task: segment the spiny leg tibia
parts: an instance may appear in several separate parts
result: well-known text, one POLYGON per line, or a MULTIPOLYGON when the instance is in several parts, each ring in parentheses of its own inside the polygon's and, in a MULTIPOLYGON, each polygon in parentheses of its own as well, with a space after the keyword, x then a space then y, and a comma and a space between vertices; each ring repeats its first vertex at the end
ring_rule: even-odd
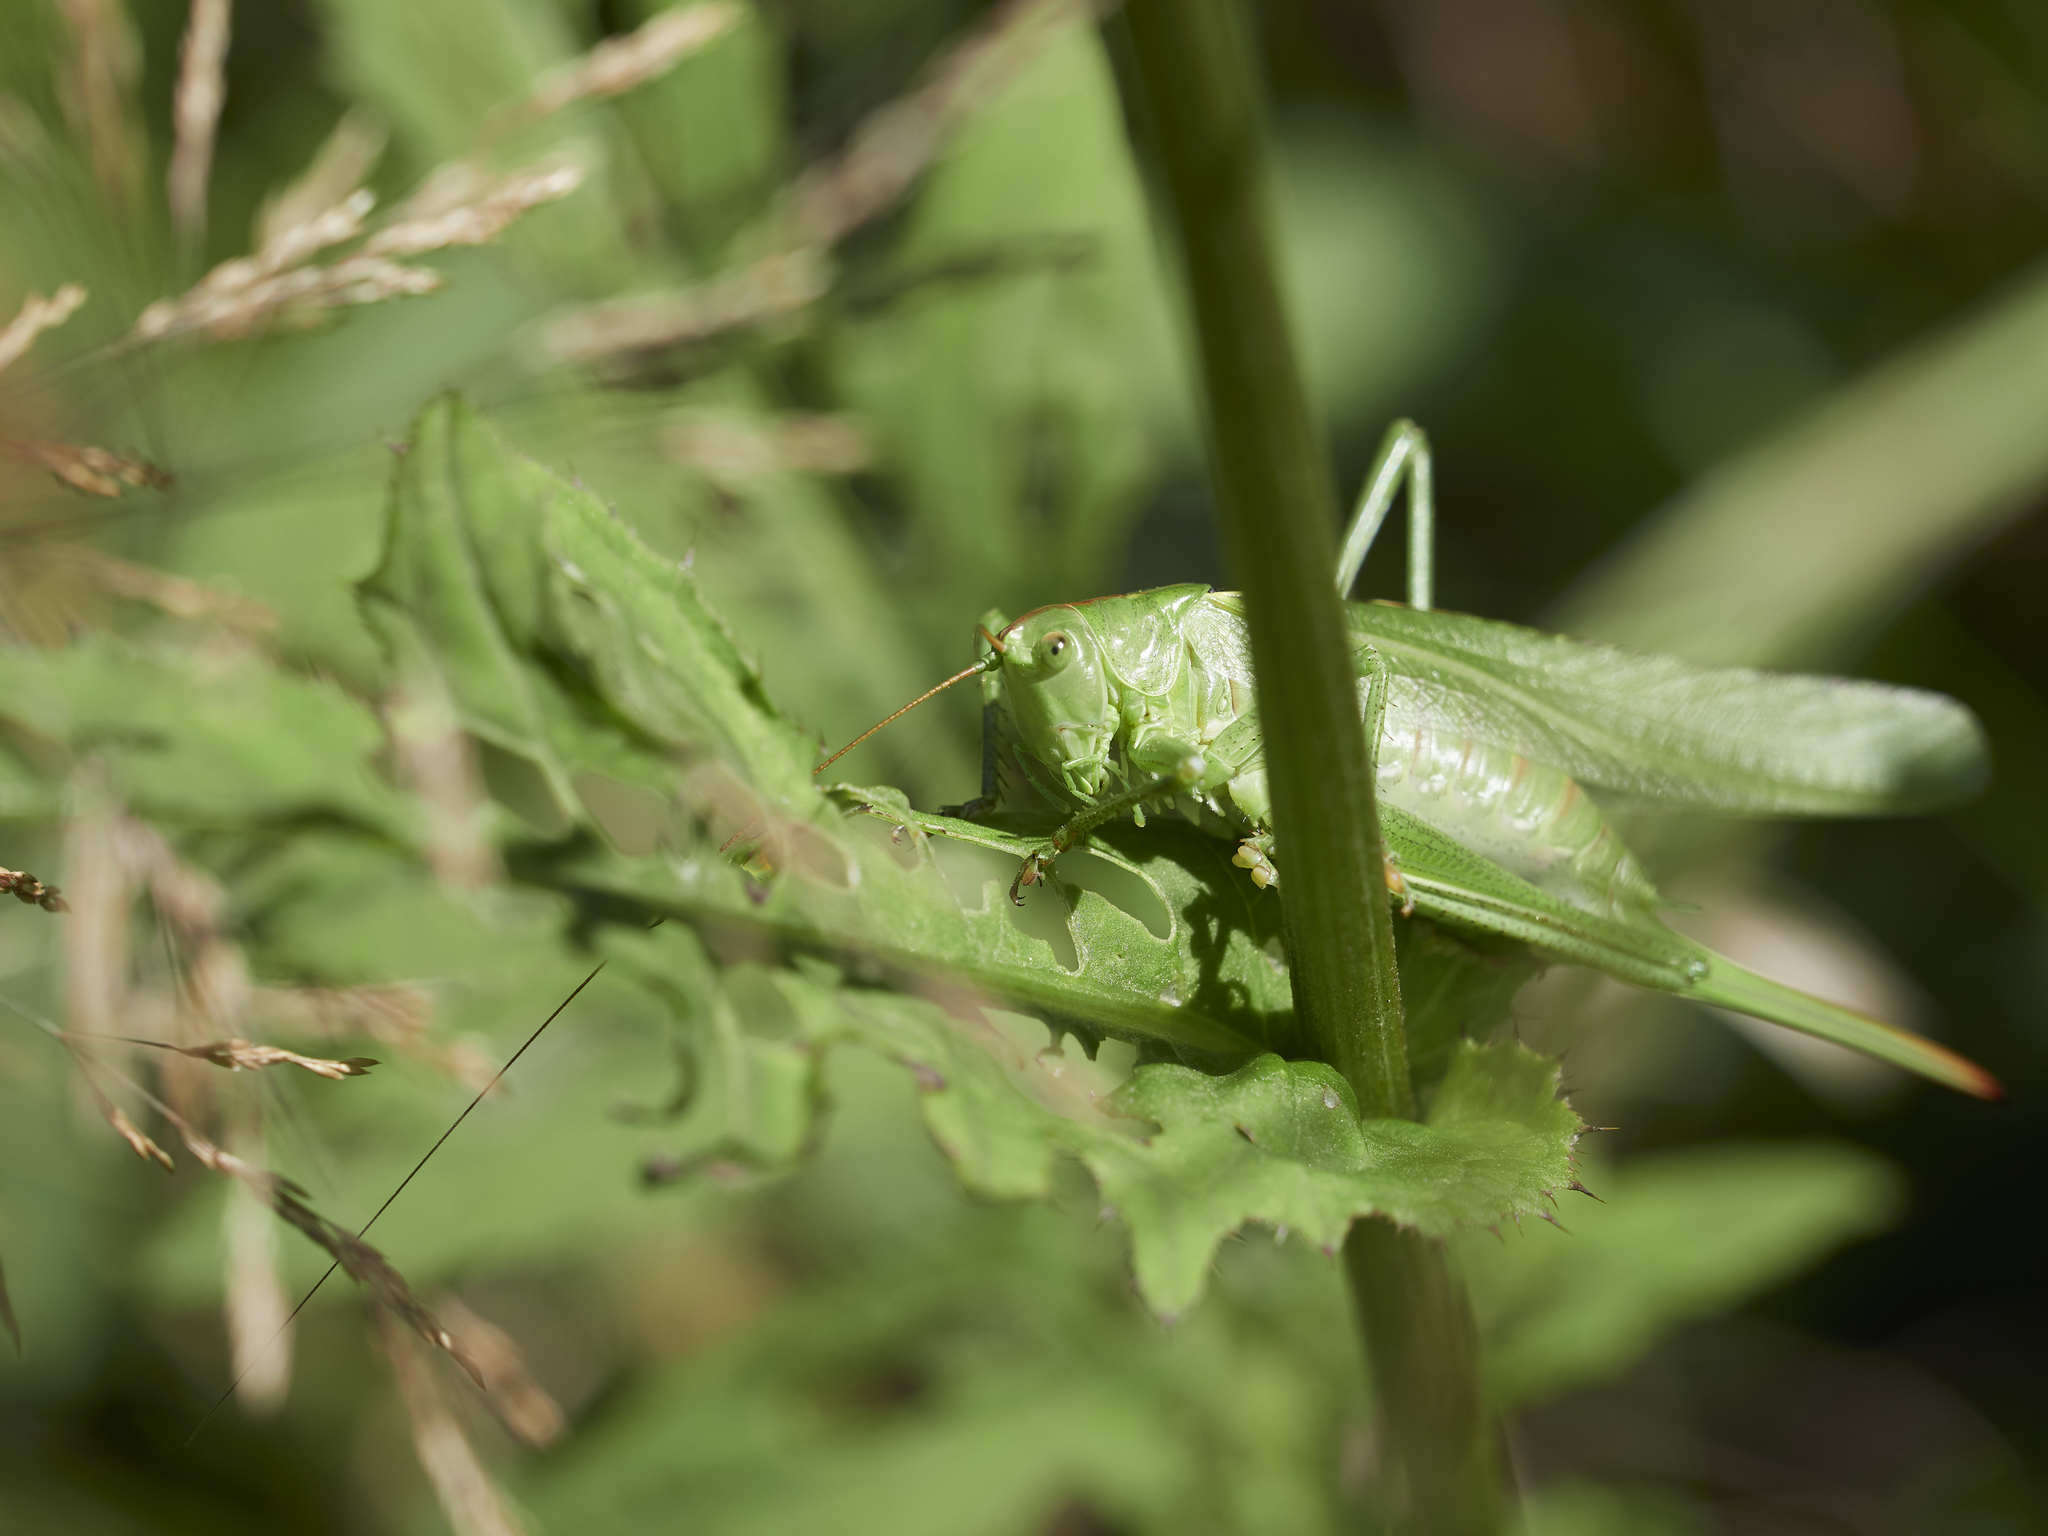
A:
POLYGON ((1012 902, 1023 906, 1022 888, 1039 883, 1049 875, 1054 859, 1074 846, 1095 827, 1126 813, 1140 811, 1147 802, 1167 800, 1201 782, 1207 764, 1202 753, 1188 753, 1173 771, 1154 776, 1075 815, 1055 831, 1047 845, 1031 853, 1022 863, 1010 891, 1012 902))

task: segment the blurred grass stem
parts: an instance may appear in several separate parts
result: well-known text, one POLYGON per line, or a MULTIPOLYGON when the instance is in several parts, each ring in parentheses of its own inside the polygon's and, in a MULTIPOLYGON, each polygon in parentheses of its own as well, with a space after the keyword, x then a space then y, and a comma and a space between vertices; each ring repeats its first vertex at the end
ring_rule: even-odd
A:
MULTIPOLYGON (((1294 1006, 1308 1036, 1353 1086, 1363 1116, 1415 1115, 1372 775, 1341 604, 1334 589, 1336 509, 1325 446, 1312 420, 1286 316, 1270 237, 1260 115, 1250 45, 1234 0, 1134 0, 1125 11, 1135 81, 1181 247, 1204 390, 1207 432, 1227 559, 1246 597, 1285 893, 1294 1006)), ((1439 1245, 1380 1222, 1358 1222, 1346 1246, 1347 1267, 1374 1377, 1388 1470, 1384 1482, 1407 1528, 1435 1532, 1491 1530, 1498 1510, 1488 1429, 1480 1405, 1472 1314, 1439 1245)))

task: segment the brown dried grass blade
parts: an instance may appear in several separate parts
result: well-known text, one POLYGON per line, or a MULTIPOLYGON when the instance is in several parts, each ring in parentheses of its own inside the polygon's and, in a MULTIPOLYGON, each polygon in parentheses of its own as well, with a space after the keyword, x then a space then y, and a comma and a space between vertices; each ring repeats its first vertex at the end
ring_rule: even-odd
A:
POLYGON ((26 871, 16 871, 0 867, 0 895, 12 895, 25 904, 36 905, 47 911, 58 913, 70 910, 58 887, 44 883, 26 871))
POLYGON ((530 121, 552 114, 582 99, 615 97, 654 79, 725 34, 742 18, 740 7, 720 0, 675 7, 660 12, 632 32, 602 42, 582 56, 544 74, 530 96, 511 115, 515 121, 530 121))
POLYGON ((255 1192, 240 1183, 233 1185, 224 1216, 224 1314, 237 1393, 246 1411, 269 1414, 281 1406, 289 1386, 292 1358, 287 1298, 279 1270, 278 1225, 255 1192))
POLYGON ((66 1020, 71 1031, 85 1036, 113 1033, 128 990, 130 925, 129 910, 135 887, 131 861, 124 852, 121 820, 108 801, 95 771, 89 768, 78 776, 73 791, 75 810, 65 826, 63 856, 72 915, 63 927, 66 1020))
POLYGON ((524 1536, 524 1527, 517 1521, 469 1441, 417 1347, 387 1314, 379 1314, 380 1333, 411 1425, 415 1451, 447 1519, 459 1536, 524 1536))
POLYGON ((793 207, 800 240, 831 246, 896 203, 929 166, 959 122, 1026 64, 1056 25, 1090 16, 1099 7, 1081 0, 1009 0, 991 10, 981 24, 944 49, 912 91, 874 112, 858 128, 841 156, 806 173, 795 185, 793 207))
POLYGON ((419 799, 426 814, 428 864, 443 885, 462 890, 479 890, 494 884, 503 874, 492 835, 492 803, 484 788, 474 747, 439 679, 429 674, 406 679, 385 699, 384 712, 398 780, 419 799))
POLYGON ((342 1059, 310 1057, 284 1048, 235 1037, 187 1046, 142 1037, 115 1036, 123 1042, 172 1052, 231 1070, 261 1069, 276 1065, 292 1065, 331 1080, 363 1075, 379 1064, 375 1058, 357 1057, 342 1059))
MULTIPOLYGON (((353 1241, 361 1238, 394 1203, 445 1142, 456 1132, 489 1093, 546 1031, 604 969, 604 962, 599 962, 530 1034, 439 1136, 357 1232, 353 1241)), ((334 1252, 335 1264, 310 1286, 293 1309, 293 1318, 309 1303, 336 1267, 347 1268, 340 1253, 334 1252)))
POLYGON ((4 371, 26 353, 40 334, 63 324, 87 300, 87 291, 79 284, 65 284, 47 299, 37 294, 29 294, 15 316, 0 333, 0 373, 4 371))
POLYGON ((230 38, 231 0, 192 0, 180 54, 180 67, 173 98, 174 144, 167 172, 167 198, 174 228, 187 247, 196 248, 204 238, 207 209, 207 191, 217 125, 225 95, 224 68, 230 38))
POLYGON ((308 320, 327 310, 373 304, 395 298, 421 296, 441 287, 440 274, 375 256, 353 254, 330 265, 299 267, 224 290, 208 292, 196 289, 177 299, 159 301, 143 310, 130 334, 131 343, 151 342, 202 330, 216 340, 249 337, 275 324, 308 320))
POLYGON ((801 176, 793 191, 786 229, 771 239, 782 248, 742 269, 686 290, 646 295, 567 310, 551 319, 541 333, 541 347, 558 362, 589 363, 690 345, 794 315, 824 296, 832 276, 828 249, 896 204, 934 160, 959 121, 1023 66, 1058 24, 1088 17, 1101 7, 1086 0, 1010 0, 990 13, 986 21, 939 56, 916 89, 876 112, 857 129, 845 153, 801 176))
POLYGON ((726 485, 773 473, 852 474, 868 467, 873 460, 871 445, 858 425, 842 415, 798 414, 767 422, 735 413, 701 413, 672 424, 662 434, 662 446, 668 457, 726 485))
POLYGON ((395 221, 369 237, 362 249, 369 256, 410 257, 445 248, 488 244, 526 212, 570 195, 582 185, 586 174, 579 164, 558 158, 488 181, 464 161, 447 166, 395 213, 395 221))
POLYGON ((171 617, 188 621, 211 621, 248 634, 271 634, 279 625, 277 613, 259 602, 185 578, 120 559, 84 545, 45 545, 43 556, 74 568, 90 584, 116 597, 146 604, 171 617))
POLYGON ((484 1376, 381 1251, 317 1212, 306 1201, 306 1192, 292 1180, 249 1163, 201 1135, 188 1124, 178 1123, 181 1138, 192 1155, 209 1169, 240 1181, 284 1221, 330 1254, 342 1271, 370 1291, 372 1298, 404 1320, 422 1338, 447 1354, 482 1388, 484 1376))
POLYGON ((0 454, 38 466, 66 485, 85 494, 105 499, 116 499, 132 488, 164 489, 173 483, 173 475, 151 462, 94 445, 45 440, 0 440, 0 454))
POLYGON ((585 179, 581 166, 559 158, 492 180, 464 161, 443 168, 391 221, 356 250, 324 265, 309 265, 313 255, 359 237, 375 199, 360 187, 294 225, 267 217, 263 246, 252 255, 221 262, 184 294, 152 303, 138 316, 123 345, 133 347, 200 331, 217 340, 250 336, 280 324, 307 323, 326 311, 430 293, 442 285, 439 273, 398 260, 446 248, 489 243, 529 210, 571 194, 585 179))
POLYGON ((218 295, 238 291, 258 280, 302 265, 313 256, 358 237, 376 202, 374 194, 359 186, 330 203, 312 210, 302 222, 280 225, 268 233, 253 254, 225 261, 210 271, 192 291, 218 295))
POLYGON ((494 1065, 473 1040, 437 1041, 427 1031, 433 1015, 433 997, 425 987, 403 983, 348 988, 255 988, 249 1002, 250 1015, 271 1021, 285 1032, 322 1038, 363 1035, 478 1091, 493 1078, 494 1065))
MULTIPOLYGON (((99 1083, 102 1075, 115 1079, 148 1103, 174 1129, 187 1151, 205 1168, 238 1182, 280 1218, 330 1254, 336 1266, 369 1290, 375 1300, 405 1320, 424 1339, 447 1353, 481 1389, 484 1375, 382 1252, 311 1208, 304 1189, 289 1178, 256 1165, 214 1142, 165 1100, 95 1060, 80 1036, 28 1015, 37 1026, 60 1041, 80 1069, 82 1078, 111 1125, 139 1155, 159 1162, 167 1169, 175 1166, 167 1153, 136 1126, 99 1083)), ((286 1319, 287 1325, 306 1303, 302 1300, 286 1319)))
POLYGON ((486 1401, 507 1430, 529 1447, 543 1448, 557 1442, 566 1427, 566 1417, 556 1400, 534 1379, 513 1336, 474 1312, 453 1296, 437 1299, 438 1314, 467 1354, 476 1361, 486 1380, 486 1401))
POLYGON ((118 0, 58 0, 58 8, 71 36, 72 52, 58 82, 60 103, 74 135, 86 144, 96 178, 109 201, 117 210, 134 210, 141 199, 143 149, 133 107, 141 70, 140 50, 132 27, 118 0))
POLYGON ((381 129, 359 112, 351 111, 341 118, 305 168, 298 176, 265 201, 256 220, 256 247, 263 251, 278 246, 292 231, 312 224, 327 211, 346 204, 360 189, 381 156, 386 137, 381 129))
POLYGON ((802 248, 769 256, 741 270, 688 289, 603 302, 565 311, 548 322, 542 336, 542 347, 559 362, 588 362, 696 343, 793 315, 817 302, 829 289, 832 265, 820 251, 802 248))
POLYGON ((170 1154, 137 1126, 122 1108, 95 1088, 102 1111, 111 1126, 141 1159, 158 1163, 167 1172, 175 1171, 175 1164, 170 1154))

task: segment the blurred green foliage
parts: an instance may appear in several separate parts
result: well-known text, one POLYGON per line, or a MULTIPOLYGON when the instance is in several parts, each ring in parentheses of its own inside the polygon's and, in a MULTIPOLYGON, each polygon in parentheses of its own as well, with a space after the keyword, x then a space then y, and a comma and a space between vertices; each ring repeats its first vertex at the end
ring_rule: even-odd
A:
MULTIPOLYGON (((0 65, 0 302, 79 280, 92 302, 0 380, 0 436, 100 443, 173 468, 173 489, 99 505, 0 459, 0 619, 46 649, 0 651, 0 862, 67 882, 61 811, 116 793, 225 892, 225 930, 262 984, 427 987, 432 1035, 359 1082, 215 1077, 211 1090, 338 1222, 364 1220, 474 1091, 447 1062, 503 1060, 587 970, 603 901, 516 883, 466 891, 428 878, 432 824, 394 785, 375 706, 394 677, 352 588, 377 566, 397 442, 425 400, 459 386, 534 460, 578 481, 692 577, 782 710, 815 738, 842 739, 956 666, 983 609, 1217 575, 1182 357, 1106 48, 1082 31, 1051 38, 946 123, 935 164, 832 249, 823 297, 771 322, 600 369, 551 364, 539 328, 566 305, 707 283, 775 250, 790 185, 905 89, 976 9, 942 2, 754 5, 711 47, 627 95, 502 133, 491 118, 556 64, 653 9, 499 0, 400 4, 239 7, 204 253, 180 251, 160 198, 181 9, 135 6, 131 170, 108 178, 63 103, 76 40, 58 7, 29 3, 0 65), (142 308, 251 246, 252 219, 350 108, 389 135, 370 184, 389 202, 484 141, 500 167, 565 147, 590 179, 486 248, 434 256, 445 288, 254 339, 96 355, 142 308), (267 605, 275 662, 101 591, 63 550, 79 543, 267 605), (821 468, 790 431, 825 415, 851 428, 859 453, 821 468), (77 777, 66 745, 98 744, 103 778, 77 777)), ((1912 980, 1890 998, 2001 1075, 2016 1101, 2003 1115, 1921 1092, 1872 1112, 1824 1064, 1795 1079, 1713 1028, 1551 983, 1516 1006, 1523 1037, 1565 1051, 1566 1081, 1605 1161, 1559 1232, 1474 1237, 1466 1256, 1533 1530, 1758 1529, 1816 1507, 1856 1530, 2028 1529, 2043 1461, 2038 1235, 2011 1209, 2041 1151, 2041 1019, 2048 658, 2038 639, 2048 438, 2034 432, 2048 33, 2032 11, 1993 3, 1829 7, 1759 34, 1761 12, 1459 3, 1441 7, 1261 6, 1291 276, 1320 404, 1355 475, 1396 409, 1426 421, 1438 447, 1445 605, 1517 620, 1545 612, 1705 658, 1820 663, 1953 691, 1991 719, 2005 772, 1986 806, 1951 822, 1673 840, 1660 872, 1764 870, 1779 900, 1843 914, 1912 980), (1753 1325, 1888 1363, 1875 1392, 1813 1367, 1800 1422, 1873 1444, 1904 1423, 1916 1449, 1845 1464, 1814 1427, 1747 1447, 1708 1408, 1753 1325), (1546 1417, 1642 1431, 1546 1434, 1546 1417)), ((1170 1328, 1147 1316, 1084 1176, 1050 1167, 1044 1207, 964 1196, 944 1154, 946 1098, 865 1053, 834 1053, 816 1082, 803 1041, 698 1052, 698 1098, 680 1121, 646 1117, 674 1090, 678 995, 722 1016, 774 1007, 775 971, 722 949, 723 974, 665 931, 604 973, 380 1221, 374 1238, 424 1294, 452 1294, 517 1336, 572 1428, 552 1449, 524 1449, 466 1404, 469 1432, 535 1528, 1042 1532, 1355 1528, 1374 1456, 1338 1274, 1307 1242, 1239 1242, 1193 1268, 1209 1299, 1170 1328), (760 1171, 818 1134, 818 1156, 794 1174, 760 1171), (691 1175, 653 1192, 633 1177, 648 1162, 691 1175), (820 1132, 789 1093, 830 1097, 820 1132)), ((197 1419, 225 1383, 226 1184, 189 1166, 166 1182, 107 1133, 55 1045, 24 1026, 0 1037, 0 1250, 25 1352, 0 1375, 0 1521, 28 1531, 439 1529, 386 1365, 339 1281, 305 1313, 282 1410, 197 1419)), ((941 701, 867 745, 860 774, 932 806, 973 786, 970 711, 941 701)), ((67 920, 10 905, 0 939, 8 1000, 60 1019, 67 920)), ((547 787, 498 744, 480 762, 498 799, 549 825, 547 787)), ((137 984, 167 991, 183 961, 146 909, 129 936, 137 984)), ((326 1257, 281 1231, 284 1286, 309 1283, 326 1257)), ((1018 1058, 1046 1039, 1015 1020, 1018 1058)))

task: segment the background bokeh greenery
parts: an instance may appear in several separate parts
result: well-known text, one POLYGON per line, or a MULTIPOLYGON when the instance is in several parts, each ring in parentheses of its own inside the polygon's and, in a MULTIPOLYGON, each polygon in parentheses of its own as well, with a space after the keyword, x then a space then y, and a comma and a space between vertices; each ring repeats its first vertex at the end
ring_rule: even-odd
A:
MULTIPOLYGON (((1552 1230, 1478 1237, 1467 1254, 1514 1466, 1543 1530, 2031 1530, 2048 1458, 2033 1172, 2041 1166, 2048 657, 2040 636, 2048 393, 2048 21, 2025 5, 1283 4, 1256 7, 1272 106, 1280 226, 1310 373, 1347 490, 1395 413, 1419 418, 1436 443, 1442 604, 1723 661, 1829 668, 1947 689, 1990 723, 1999 771, 1986 800, 1948 819, 1785 829, 1645 825, 1638 837, 1723 948, 1806 934, 1773 957, 1820 991, 1860 987, 1998 1073, 2012 1102, 1989 1108, 1808 1057, 1787 1064, 1701 1013, 1558 975, 1517 1004, 1523 1037, 1563 1051, 1598 1193, 1552 1230)), ((567 146, 591 179, 487 248, 439 258, 447 287, 300 333, 55 366, 247 245, 254 212, 352 108, 389 134, 372 184, 389 199, 462 154, 541 70, 644 15, 635 0, 350 0, 241 8, 203 255, 178 249, 161 209, 178 8, 135 7, 142 177, 110 193, 69 134, 61 91, 71 40, 57 6, 12 0, 0 193, 0 304, 77 279, 93 303, 0 384, 0 435, 71 437, 143 453, 178 473, 170 492, 90 505, 22 465, 0 465, 0 576, 9 627, 40 644, 81 625, 161 625, 75 591, 53 549, 76 539, 270 604, 287 662, 372 697, 387 679, 349 587, 374 564, 390 443, 433 392, 462 387, 522 450, 588 485, 694 573, 788 714, 837 741, 959 664, 981 611, 1175 580, 1221 580, 1175 307, 1116 84, 1116 33, 1063 32, 969 104, 913 187, 840 242, 826 298, 796 315, 597 377, 544 362, 535 326, 559 308, 743 269, 790 183, 906 90, 981 9, 919 0, 755 3, 737 30, 657 81, 494 146, 508 162, 567 146), (854 474, 707 458, 700 444, 815 411, 844 414, 868 447, 854 474)), ((395 1263, 516 1334, 572 1427, 550 1450, 522 1450, 479 1413, 471 1433, 537 1528, 1055 1532, 1342 1528, 1372 1473, 1363 1389, 1334 1265, 1254 1237, 1225 1251, 1208 1300, 1169 1328, 1143 1313, 1084 1178, 1049 1206, 995 1206, 962 1196, 916 1114, 916 1085, 856 1054, 834 1057, 830 1132, 802 1172, 637 1185, 664 1131, 612 1113, 667 1091, 669 1022, 643 992, 602 977, 377 1227, 395 1263)), ((383 1357, 342 1285, 307 1312, 283 1409, 193 1424, 225 1383, 221 1182, 139 1165, 77 1101, 62 1056, 25 1026, 0 1038, 0 1251, 26 1347, 0 1374, 0 1527, 80 1531, 437 1529, 383 1357)), ((587 968, 554 897, 511 890, 482 908, 300 824, 251 835, 224 822, 180 829, 180 850, 227 886, 233 932, 266 980, 432 982, 441 1034, 502 1059, 587 968)), ((263 1082, 272 1157, 340 1221, 362 1220, 471 1091, 417 1059, 349 1084, 263 1082)), ((973 784, 974 726, 965 701, 937 704, 868 745, 864 774, 934 806, 973 784)), ((63 880, 53 762, 10 736, 2 862, 63 880)), ((0 928, 8 997, 61 1014, 57 921, 21 907, 0 928)), ((291 1286, 325 1259, 281 1234, 291 1286)), ((1366 582, 1397 590, 1394 540, 1366 582)))

